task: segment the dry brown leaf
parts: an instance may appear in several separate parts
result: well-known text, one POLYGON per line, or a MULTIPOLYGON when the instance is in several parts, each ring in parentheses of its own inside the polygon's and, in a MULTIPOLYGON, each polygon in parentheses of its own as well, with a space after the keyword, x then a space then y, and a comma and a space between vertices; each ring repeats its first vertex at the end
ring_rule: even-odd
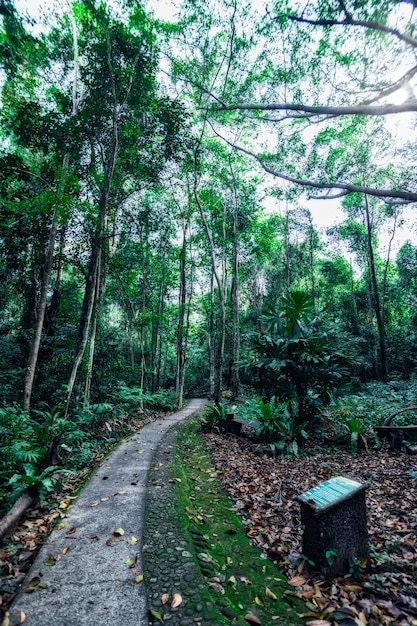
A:
POLYGON ((23 624, 26 620, 26 614, 21 610, 19 615, 20 619, 20 624, 23 624))
POLYGON ((261 625, 261 621, 254 615, 250 613, 244 616, 245 621, 246 621, 251 624, 261 625))
POLYGON ((272 600, 276 601, 277 600, 277 596, 267 587, 265 592, 267 597, 272 600))
POLYGON ((167 602, 168 602, 169 598, 170 597, 168 593, 164 593, 161 597, 161 601, 164 606, 167 602))
POLYGON ((305 584, 306 583, 306 579, 302 576, 295 576, 288 581, 291 586, 301 586, 305 584))
POLYGON ((332 626, 332 624, 330 621, 326 620, 319 619, 317 620, 311 620, 306 623, 306 626, 332 626))
POLYGON ((175 593, 173 596, 173 598, 171 604, 171 608, 175 608, 179 606, 182 602, 182 597, 179 593, 175 593))

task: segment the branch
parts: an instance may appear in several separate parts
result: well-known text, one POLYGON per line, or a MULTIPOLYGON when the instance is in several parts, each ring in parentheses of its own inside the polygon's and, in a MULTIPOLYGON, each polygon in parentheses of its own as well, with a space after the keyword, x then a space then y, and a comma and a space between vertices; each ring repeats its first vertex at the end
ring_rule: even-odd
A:
POLYGON ((282 18, 301 23, 305 23, 318 26, 353 26, 366 28, 393 35, 398 39, 406 43, 412 47, 417 49, 417 40, 409 36, 402 33, 398 30, 387 26, 377 21, 355 20, 348 14, 345 20, 325 19, 310 19, 299 16, 288 14, 279 14, 272 20, 282 20, 282 18))
POLYGON ((401 77, 394 83, 389 87, 384 88, 379 91, 379 93, 372 98, 367 100, 362 104, 368 105, 381 99, 393 93, 399 89, 402 88, 405 83, 416 74, 417 70, 417 66, 414 66, 409 70, 401 77))
POLYGON ((309 114, 301 117, 308 117, 312 115, 330 115, 334 116, 353 115, 383 116, 402 113, 417 112, 417 100, 411 100, 398 105, 394 104, 374 105, 363 104, 347 106, 329 106, 294 104, 285 103, 255 104, 250 104, 240 103, 228 105, 223 105, 213 108, 214 111, 241 110, 280 111, 296 111, 301 113, 309 114))
POLYGON ((232 143, 222 136, 210 125, 214 133, 227 144, 235 148, 253 158, 257 161, 264 171, 276 177, 291 183, 305 187, 320 189, 338 189, 344 192, 344 196, 350 193, 358 193, 367 194, 371 196, 383 198, 395 198, 403 200, 406 203, 417 202, 417 192, 385 189, 380 189, 347 183, 339 183, 335 182, 321 183, 312 180, 304 179, 299 179, 274 170, 265 164, 259 156, 243 147, 232 143))
POLYGON ((345 190, 338 193, 333 194, 319 195, 315 195, 309 194, 308 199, 315 200, 322 200, 337 199, 344 196, 348 195, 348 191, 345 190))

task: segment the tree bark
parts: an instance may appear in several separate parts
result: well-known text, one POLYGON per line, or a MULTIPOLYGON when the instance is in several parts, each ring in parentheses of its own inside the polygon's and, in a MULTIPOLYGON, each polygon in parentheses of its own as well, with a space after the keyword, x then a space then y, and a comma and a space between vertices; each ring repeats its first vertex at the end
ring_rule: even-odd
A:
POLYGON ((382 379, 385 380, 388 376, 388 367, 385 334, 385 326, 381 306, 379 294, 378 283, 376 275, 372 238, 372 226, 370 216, 368 199, 365 194, 365 211, 367 234, 368 254, 370 275, 375 305, 375 312, 377 323, 379 341, 379 345, 381 372, 382 379))
POLYGON ((180 256, 180 264, 179 273, 180 277, 179 288, 179 301, 178 303, 179 309, 177 331, 177 352, 176 375, 176 386, 177 402, 178 408, 182 408, 183 404, 184 379, 185 375, 185 365, 186 357, 184 347, 184 325, 186 302, 186 231, 184 227, 183 234, 183 241, 180 256))
POLYGON ((13 535, 22 516, 26 509, 35 505, 38 499, 38 494, 36 489, 30 488, 23 493, 4 517, 0 521, 0 541, 13 535))
POLYGON ((236 400, 239 396, 240 379, 238 366, 240 337, 239 330, 239 248, 238 225, 238 201, 235 176, 230 158, 229 159, 233 182, 233 249, 232 268, 232 281, 230 295, 232 310, 230 357, 231 383, 232 398, 236 400))

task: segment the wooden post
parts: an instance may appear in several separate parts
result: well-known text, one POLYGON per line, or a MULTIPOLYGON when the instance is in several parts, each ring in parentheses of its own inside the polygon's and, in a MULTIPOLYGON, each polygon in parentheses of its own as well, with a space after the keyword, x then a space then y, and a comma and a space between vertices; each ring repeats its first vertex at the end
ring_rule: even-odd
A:
POLYGON ((351 571, 354 566, 360 563, 366 565, 369 559, 369 544, 366 514, 365 492, 369 485, 343 476, 339 476, 330 479, 295 498, 301 506, 301 523, 304 528, 302 543, 303 555, 314 562, 315 567, 328 577, 335 577, 342 576, 351 571))

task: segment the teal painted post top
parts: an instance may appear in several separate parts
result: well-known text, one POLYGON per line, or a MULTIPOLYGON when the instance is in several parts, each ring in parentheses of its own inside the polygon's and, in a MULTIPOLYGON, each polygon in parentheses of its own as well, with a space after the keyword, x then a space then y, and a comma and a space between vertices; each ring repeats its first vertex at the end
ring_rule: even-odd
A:
POLYGON ((342 476, 338 476, 330 479, 300 495, 296 499, 302 504, 309 505, 318 512, 327 509, 364 490, 368 487, 368 484, 342 476))

